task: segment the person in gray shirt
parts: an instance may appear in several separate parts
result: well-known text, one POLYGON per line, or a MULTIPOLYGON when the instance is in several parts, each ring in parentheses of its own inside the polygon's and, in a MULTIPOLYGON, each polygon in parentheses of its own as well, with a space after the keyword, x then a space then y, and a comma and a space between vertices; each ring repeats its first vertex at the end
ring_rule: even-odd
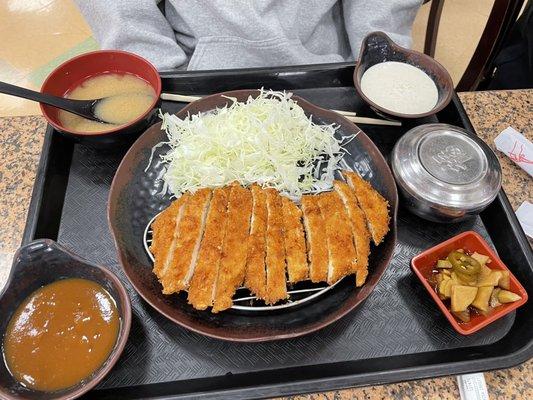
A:
POLYGON ((352 61, 357 58, 361 42, 365 35, 373 31, 383 31, 401 46, 411 47, 411 27, 422 0, 201 0, 166 0, 163 7, 158 7, 157 0, 75 0, 78 6, 94 32, 95 37, 102 49, 120 49, 138 54, 148 59, 161 71, 171 69, 204 70, 295 65, 352 61))

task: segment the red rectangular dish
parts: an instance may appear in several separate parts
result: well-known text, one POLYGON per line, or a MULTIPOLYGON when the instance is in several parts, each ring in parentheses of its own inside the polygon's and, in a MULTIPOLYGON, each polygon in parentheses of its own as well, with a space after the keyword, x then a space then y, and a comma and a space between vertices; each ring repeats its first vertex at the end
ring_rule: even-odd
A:
POLYGON ((494 252, 482 237, 477 233, 473 231, 466 231, 421 253, 412 259, 411 264, 413 270, 453 327, 458 332, 464 335, 468 335, 478 331, 493 322, 521 306, 527 302, 528 296, 526 291, 513 274, 494 252), (492 269, 509 271, 510 279, 510 291, 522 296, 520 300, 510 303, 503 304, 494 309, 488 316, 473 313, 470 322, 459 322, 453 315, 439 296, 428 280, 439 259, 444 259, 452 250, 463 249, 470 254, 475 252, 489 256, 491 261, 486 265, 492 269))

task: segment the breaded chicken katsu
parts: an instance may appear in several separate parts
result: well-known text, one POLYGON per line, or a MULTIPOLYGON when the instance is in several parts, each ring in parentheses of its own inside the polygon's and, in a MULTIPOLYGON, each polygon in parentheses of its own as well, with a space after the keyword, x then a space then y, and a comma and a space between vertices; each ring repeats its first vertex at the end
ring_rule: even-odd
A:
POLYGON ((328 266, 327 283, 332 284, 339 280, 339 279, 356 271, 356 255, 352 232, 348 215, 342 201, 335 191, 321 194, 317 196, 320 210, 324 220, 328 253, 328 266))
POLYGON ((207 211, 211 194, 211 189, 200 189, 194 196, 190 196, 184 203, 179 222, 176 225, 177 233, 174 239, 174 244, 170 262, 166 271, 160 278, 164 289, 162 293, 169 294, 175 293, 188 288, 190 279, 193 273, 204 228, 207 211))
POLYGON ((309 267, 307 261, 307 257, 305 240, 305 236, 302 223, 302 212, 298 206, 292 201, 286 197, 282 196, 283 223, 284 241, 288 278, 289 283, 294 283, 308 279, 309 271, 309 267))
POLYGON ((232 298, 236 290, 242 283, 244 279, 248 249, 248 245, 250 226, 250 219, 252 208, 252 196, 250 191, 237 184, 231 186, 228 200, 226 230, 222 246, 222 251, 215 291, 214 302, 212 312, 218 312, 224 310, 232 306, 232 298))
POLYGON ((301 205, 303 213, 303 219, 307 242, 309 265, 309 277, 312 282, 319 282, 327 280, 328 270, 328 249, 327 242, 324 241, 325 225, 324 219, 321 212, 318 201, 318 196, 304 195, 301 200, 301 205))
POLYGON ((265 267, 266 245, 267 213, 266 192, 259 186, 255 184, 251 185, 252 200, 252 212, 250 226, 250 236, 248 246, 248 253, 246 270, 245 275, 245 286, 255 295, 260 298, 264 298, 266 291, 266 271, 265 267))
POLYGON ((162 212, 154 222, 152 226, 153 234, 151 249, 155 259, 153 271, 159 279, 166 275, 171 263, 177 241, 178 229, 179 223, 183 214, 184 205, 189 195, 185 194, 170 205, 167 209, 162 212))
POLYGON ((365 215, 368 227, 375 245, 380 244, 389 230, 389 225, 390 217, 388 211, 389 204, 372 186, 355 172, 343 171, 343 174, 349 185, 354 191, 359 204, 365 215))
POLYGON ((348 275, 355 274, 356 287, 362 286, 367 278, 371 239, 376 245, 382 242, 389 229, 388 202, 356 173, 343 171, 347 183, 334 180, 333 191, 301 197, 301 207, 272 188, 263 189, 255 183, 247 189, 236 183, 223 188, 203 189, 183 195, 157 216, 152 224, 153 235, 150 250, 154 257, 153 271, 162 285, 164 294, 188 291, 188 301, 195 309, 202 310, 209 308, 215 313, 231 308, 236 290, 242 285, 259 299, 270 305, 289 298, 287 285, 306 280, 333 284, 348 275))
POLYGON ((202 239, 196 267, 188 292, 188 301, 196 309, 203 310, 213 305, 217 280, 222 252, 222 245, 225 237, 227 221, 227 207, 230 187, 214 189, 210 205, 205 228, 204 235, 202 239))
POLYGON ((349 221, 352 232, 352 236, 356 252, 357 265, 356 270, 356 286, 359 287, 363 285, 368 274, 368 259, 370 252, 370 234, 367 227, 365 217, 363 212, 358 205, 356 195, 347 184, 341 181, 334 181, 334 189, 337 193, 343 202, 349 218, 349 221))
POLYGON ((279 301, 287 298, 286 279, 286 262, 284 242, 283 217, 282 210, 282 198, 276 190, 270 188, 265 190, 266 194, 267 212, 266 251, 266 292, 263 298, 267 304, 274 304, 279 301))

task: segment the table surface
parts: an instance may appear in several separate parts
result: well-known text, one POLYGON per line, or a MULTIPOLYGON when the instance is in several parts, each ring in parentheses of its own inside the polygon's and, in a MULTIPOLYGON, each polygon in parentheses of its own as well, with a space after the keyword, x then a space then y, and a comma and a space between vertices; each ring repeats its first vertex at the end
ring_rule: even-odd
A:
MULTIPOLYGON (((44 118, 39 116, 0 118, 0 215, 3 222, 0 226, 0 287, 2 287, 8 275, 13 255, 20 243, 22 236, 46 126, 44 118)), ((533 90, 518 90, 516 91, 470 92, 459 95, 478 135, 490 145, 497 154, 503 170, 503 187, 515 211, 524 200, 533 201, 533 186, 531 177, 495 149, 493 139, 504 129, 511 126, 524 134, 529 140, 533 140, 533 90)), ((459 399, 459 393, 454 376, 394 384, 350 389, 306 395, 295 396, 291 399, 380 399, 384 398, 407 399, 418 398, 459 399)), ((485 373, 490 399, 519 398, 529 399, 533 398, 533 359, 515 368, 494 371, 485 373)))

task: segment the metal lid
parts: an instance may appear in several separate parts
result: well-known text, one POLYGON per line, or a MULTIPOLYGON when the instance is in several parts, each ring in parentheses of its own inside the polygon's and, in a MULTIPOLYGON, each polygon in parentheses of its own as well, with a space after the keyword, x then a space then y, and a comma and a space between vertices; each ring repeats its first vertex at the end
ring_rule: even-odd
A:
POLYGON ((398 140, 392 154, 392 169, 398 184, 412 195, 436 205, 466 210, 471 210, 484 207, 495 199, 501 185, 501 168, 495 155, 489 147, 479 138, 458 127, 446 124, 426 124, 414 128, 409 131, 398 140))

